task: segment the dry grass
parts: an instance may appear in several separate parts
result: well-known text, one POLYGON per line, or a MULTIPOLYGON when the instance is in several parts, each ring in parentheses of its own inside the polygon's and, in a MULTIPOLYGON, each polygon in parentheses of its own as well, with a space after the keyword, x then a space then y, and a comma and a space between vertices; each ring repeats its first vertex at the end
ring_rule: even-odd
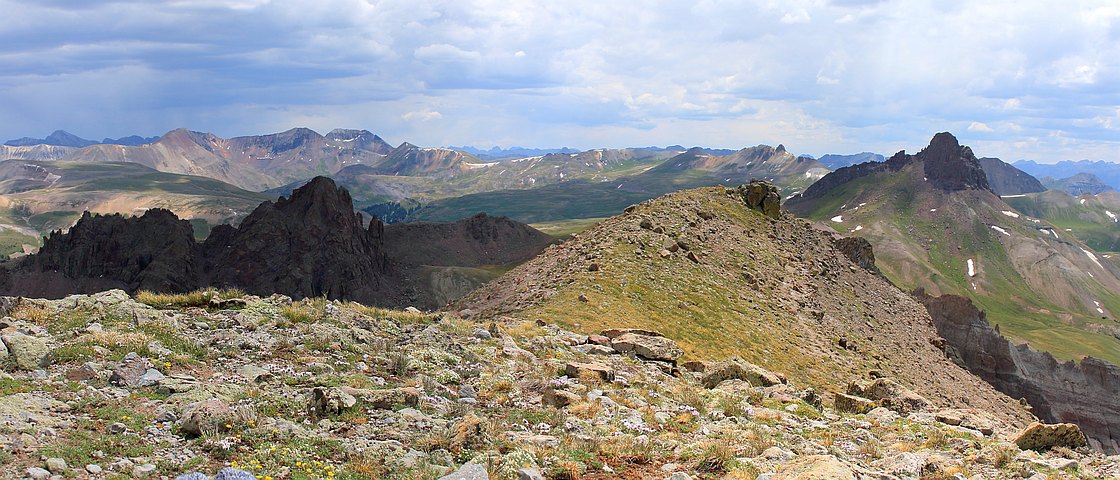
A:
POLYGON ((135 296, 136 301, 160 309, 171 309, 197 307, 204 307, 208 306, 211 298, 229 299, 242 297, 247 294, 242 290, 235 288, 227 289, 210 289, 200 290, 184 293, 160 293, 144 290, 137 292, 135 296))

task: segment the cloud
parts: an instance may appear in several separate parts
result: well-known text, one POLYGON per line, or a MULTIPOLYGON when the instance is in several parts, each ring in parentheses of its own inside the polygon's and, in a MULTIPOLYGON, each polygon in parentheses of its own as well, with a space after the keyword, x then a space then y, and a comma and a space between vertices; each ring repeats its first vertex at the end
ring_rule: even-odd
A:
POLYGON ((993 132, 994 130, 986 124, 981 122, 977 122, 973 121, 975 122, 971 122, 967 128, 968 131, 976 132, 989 133, 993 132))
POLYGON ((418 121, 425 122, 442 118, 442 114, 437 111, 432 111, 411 111, 406 113, 401 116, 402 119, 408 121, 418 121))
POLYGON ((982 155, 1050 161, 1096 156, 1118 160, 1116 85, 1120 85, 1120 10, 1110 0, 1089 0, 1061 10, 1044 1, 932 2, 893 0, 794 0, 593 2, 589 0, 535 4, 502 1, 222 0, 156 2, 93 0, 87 2, 0 0, 6 19, 0 27, 0 139, 43 135, 62 127, 89 138, 158 134, 183 126, 225 135, 266 133, 304 124, 319 129, 359 126, 415 143, 597 147, 672 143, 733 147, 769 142, 810 154, 871 150, 883 152, 920 148, 934 132, 954 129, 982 155))

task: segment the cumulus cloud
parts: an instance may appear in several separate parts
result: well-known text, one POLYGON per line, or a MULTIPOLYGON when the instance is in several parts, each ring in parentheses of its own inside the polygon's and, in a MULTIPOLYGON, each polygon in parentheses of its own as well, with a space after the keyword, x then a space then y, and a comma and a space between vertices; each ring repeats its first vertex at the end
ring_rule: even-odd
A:
POLYGON ((535 4, 502 1, 226 0, 152 2, 95 0, 87 2, 0 0, 6 19, 0 27, 0 139, 44 135, 59 127, 90 138, 157 134, 181 126, 227 135, 264 133, 296 126, 366 128, 415 143, 597 147, 672 143, 733 147, 771 142, 804 153, 916 150, 935 132, 953 129, 981 155, 1054 161, 1120 151, 1115 131, 1120 65, 1120 10, 1109 0, 1091 0, 1060 9, 1044 1, 938 2, 891 0, 795 0, 594 2, 589 0, 535 4))
POLYGON ((981 122, 977 122, 973 121, 975 122, 971 122, 967 128, 968 131, 976 132, 989 133, 995 131, 986 124, 981 122))

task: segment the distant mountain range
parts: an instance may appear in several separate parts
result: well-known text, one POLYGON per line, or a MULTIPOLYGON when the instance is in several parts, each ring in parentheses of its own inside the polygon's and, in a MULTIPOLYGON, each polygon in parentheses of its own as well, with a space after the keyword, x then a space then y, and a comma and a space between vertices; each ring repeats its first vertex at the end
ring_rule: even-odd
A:
POLYGON ((817 159, 817 160, 830 169, 834 170, 840 168, 867 162, 883 162, 886 158, 882 155, 869 152, 863 152, 861 153, 848 155, 832 154, 827 154, 817 159))
POLYGON ((1076 161, 1063 161, 1053 164, 1042 164, 1029 160, 1020 160, 1012 163, 1018 168, 1038 178, 1050 177, 1059 180, 1069 178, 1081 173, 1093 174, 1101 182, 1116 190, 1120 190, 1120 163, 1101 161, 1080 160, 1076 161))
POLYGON ((75 147, 79 148, 97 144, 105 144, 135 146, 151 143, 159 139, 159 137, 143 137, 135 135, 123 137, 118 139, 106 138, 99 142, 82 138, 63 130, 57 130, 45 138, 41 139, 28 137, 24 137, 7 141, 3 145, 14 146, 25 146, 44 145, 70 147, 75 147))

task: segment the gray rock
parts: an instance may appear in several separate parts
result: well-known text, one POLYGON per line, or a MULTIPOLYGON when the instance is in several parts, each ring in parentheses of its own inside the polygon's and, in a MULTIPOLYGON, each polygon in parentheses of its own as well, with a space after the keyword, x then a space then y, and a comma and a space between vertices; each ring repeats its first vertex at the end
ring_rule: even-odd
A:
POLYGON ((473 330, 472 335, 476 338, 485 340, 489 340, 493 338, 492 334, 486 329, 477 328, 473 330))
POLYGON ((67 469, 67 465, 64 459, 60 458, 48 458, 45 463, 48 470, 53 473, 58 474, 63 473, 67 469))
POLYGON ((453 473, 439 478, 439 480, 490 480, 485 466, 473 463, 467 463, 453 473))
POLYGON ((474 400, 477 396, 477 393, 474 387, 469 384, 464 384, 459 387, 458 393, 458 397, 461 399, 469 398, 474 400))
POLYGON ((246 471, 230 467, 226 467, 219 471, 213 480, 257 480, 255 476, 251 473, 246 471))
POLYGON ((138 465, 139 466, 134 467, 133 472, 133 476, 136 478, 147 478, 151 476, 155 473, 157 469, 156 465, 149 463, 138 465))
POLYGON ((675 472, 665 480, 693 480, 687 473, 681 472, 675 472))
POLYGON ((104 469, 100 465, 94 464, 89 464, 85 466, 85 471, 93 475, 98 475, 102 473, 104 469))
POLYGON ((175 480, 211 480, 208 476, 202 473, 198 472, 195 472, 187 474, 181 475, 175 478, 175 480))
POLYGON ((112 434, 119 434, 123 433, 128 430, 127 426, 120 422, 114 422, 107 427, 108 432, 112 434))
POLYGON ((517 471, 517 476, 518 480, 546 480, 542 473, 538 469, 534 468, 523 468, 517 471))
POLYGON ((42 468, 36 467, 31 467, 26 470, 27 476, 34 480, 46 480, 50 478, 51 474, 48 470, 42 468))
POLYGON ((242 376, 250 380, 258 383, 267 381, 272 378, 271 372, 252 364, 246 364, 238 369, 237 373, 242 376))
POLYGON ((656 360, 670 362, 674 362, 684 354, 683 350, 672 340, 662 336, 655 336, 636 333, 625 333, 612 339, 612 347, 616 350, 623 353, 631 353, 648 360, 656 360))
POLYGON ((0 339, 5 346, 10 357, 17 367, 24 370, 33 370, 50 366, 50 348, 48 339, 17 333, 3 335, 0 339))
POLYGON ((573 346, 572 349, 589 355, 609 355, 619 353, 612 347, 588 343, 586 344, 573 346))
POLYGON ((122 360, 118 366, 114 368, 109 381, 113 384, 129 388, 134 388, 139 386, 140 379, 152 368, 152 364, 150 360, 140 356, 134 352, 129 352, 122 360))
POLYGON ((156 386, 163 380, 166 378, 164 374, 153 368, 147 369, 143 375, 138 378, 137 383, 137 387, 143 387, 156 386))

